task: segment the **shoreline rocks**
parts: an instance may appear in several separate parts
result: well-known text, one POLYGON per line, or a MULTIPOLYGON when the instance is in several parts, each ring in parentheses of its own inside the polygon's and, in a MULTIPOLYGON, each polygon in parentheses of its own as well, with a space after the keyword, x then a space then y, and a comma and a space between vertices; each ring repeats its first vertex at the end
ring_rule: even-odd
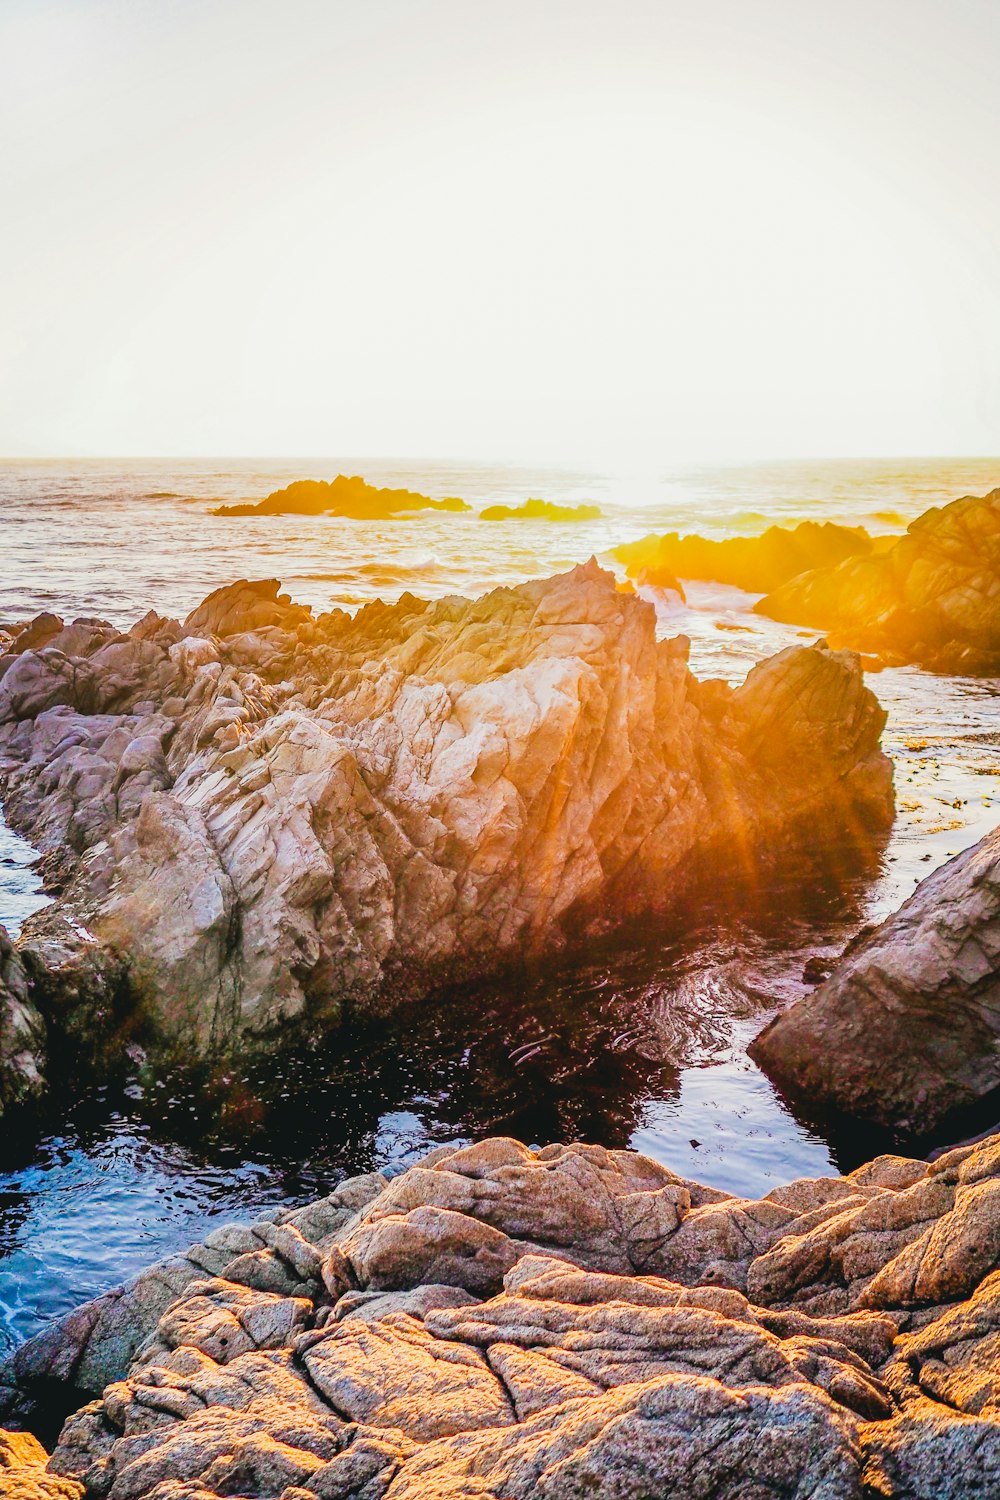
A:
POLYGON ((798 1180, 751 1201, 703 1187, 638 1154, 578 1144, 531 1149, 507 1138, 438 1149, 389 1183, 376 1174, 344 1183, 329 1199, 251 1226, 218 1228, 201 1244, 50 1328, 0 1369, 5 1412, 34 1420, 31 1401, 60 1377, 84 1404, 64 1422, 48 1473, 109 1500, 218 1500, 227 1495, 295 1500, 404 1500, 443 1495, 565 1500, 584 1493, 674 1495, 681 1500, 762 1494, 806 1500, 921 1500, 995 1493, 1000 1487, 1000 1402, 994 1349, 1000 1333, 1000 1136, 925 1162, 884 1155, 845 1177, 798 1180))
POLYGON ((316 617, 281 593, 277 580, 244 581, 213 592, 182 624, 149 614, 125 635, 97 621, 61 626, 36 649, 0 657, 0 787, 8 820, 40 850, 60 901, 27 923, 18 950, 31 953, 38 994, 45 996, 46 945, 56 946, 55 974, 74 974, 68 998, 56 981, 43 1014, 57 1031, 68 1012, 84 1035, 88 1000, 119 1029, 129 1012, 152 1049, 209 1057, 334 1025, 346 1006, 376 1013, 449 979, 480 975, 523 954, 557 949, 583 931, 670 907, 716 867, 756 881, 762 867, 852 835, 874 841, 892 820, 891 764, 878 746, 884 717, 852 654, 796 646, 757 666, 737 690, 691 677, 685 640, 657 641, 653 606, 621 593, 593 561, 566 574, 470 599, 402 600, 316 617))
POLYGON ((750 1055, 782 1088, 817 1105, 918 1135, 931 1133, 954 1111, 969 1107, 1000 1088, 1000 832, 999 828, 925 878, 901 908, 873 931, 852 943, 830 976, 811 994, 772 1021, 751 1044, 750 1055))

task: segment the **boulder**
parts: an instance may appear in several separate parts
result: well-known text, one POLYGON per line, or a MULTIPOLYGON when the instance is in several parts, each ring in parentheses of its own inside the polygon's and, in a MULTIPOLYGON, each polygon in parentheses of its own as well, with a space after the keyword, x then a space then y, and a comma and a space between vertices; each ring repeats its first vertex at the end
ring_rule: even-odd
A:
POLYGON ((952 1111, 973 1104, 1000 1087, 1000 832, 999 828, 925 878, 897 912, 849 948, 827 980, 763 1030, 750 1047, 751 1056, 785 1089, 817 1105, 918 1135, 936 1131, 952 1111))
POLYGON ((876 655, 888 663, 914 662, 939 671, 992 675, 1000 671, 1000 488, 982 497, 966 497, 924 512, 893 545, 806 572, 773 589, 754 608, 770 617, 827 631, 831 642, 876 655))

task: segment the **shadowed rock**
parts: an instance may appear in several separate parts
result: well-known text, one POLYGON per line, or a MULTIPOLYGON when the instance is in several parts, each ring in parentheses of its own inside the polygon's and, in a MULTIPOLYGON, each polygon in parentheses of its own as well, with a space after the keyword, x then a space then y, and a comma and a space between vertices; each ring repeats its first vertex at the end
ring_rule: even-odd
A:
POLYGON ((844 527, 835 523, 803 522, 792 528, 772 526, 760 536, 727 538, 720 540, 676 533, 654 534, 614 548, 614 557, 625 566, 627 576, 640 584, 677 589, 677 579, 709 580, 735 586, 752 593, 766 593, 811 568, 836 565, 845 559, 870 554, 874 544, 863 528, 844 527))
POLYGON ((930 1133, 955 1109, 972 1104, 1000 1087, 1000 830, 996 830, 922 881, 910 898, 874 932, 850 946, 831 976, 812 993, 775 1020, 753 1042, 750 1054, 785 1088, 843 1112, 916 1133, 930 1133))

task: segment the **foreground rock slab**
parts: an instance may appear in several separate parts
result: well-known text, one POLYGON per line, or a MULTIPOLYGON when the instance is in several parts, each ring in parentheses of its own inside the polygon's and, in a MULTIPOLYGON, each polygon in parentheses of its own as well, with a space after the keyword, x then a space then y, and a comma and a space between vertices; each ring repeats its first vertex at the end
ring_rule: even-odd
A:
POLYGON ((27 627, 0 659, 0 787, 8 820, 36 843, 62 900, 26 926, 19 948, 36 979, 31 997, 50 1024, 94 1046, 93 1030, 132 1026, 151 1047, 200 1057, 314 1032, 352 1007, 377 1012, 453 979, 560 946, 586 930, 670 907, 700 879, 721 869, 755 882, 761 866, 850 836, 873 840, 892 818, 891 765, 878 746, 884 717, 852 654, 793 647, 755 668, 741 687, 699 683, 686 668, 687 641, 657 641, 653 606, 617 591, 612 576, 592 563, 563 575, 468 599, 414 600, 315 617, 267 579, 218 589, 181 623, 149 614, 125 635, 98 621, 27 627))
POLYGON ((634 1154, 578 1144, 531 1150, 508 1138, 437 1150, 392 1182, 374 1175, 342 1184, 333 1198, 246 1228, 229 1227, 117 1293, 118 1320, 107 1321, 108 1298, 57 1325, 5 1369, 7 1406, 30 1418, 31 1384, 60 1369, 87 1402, 65 1422, 48 1471, 110 1500, 314 1500, 419 1500, 448 1496, 563 1500, 587 1494, 803 1500, 932 1500, 1000 1494, 1000 1192, 1000 1136, 929 1163, 883 1156, 847 1176, 792 1182, 756 1201, 726 1196, 634 1154))
POLYGON ((1000 1088, 1000 828, 925 878, 905 904, 873 932, 852 944, 828 980, 769 1025, 752 1044, 750 1054, 782 1086, 821 1105, 916 1134, 933 1132, 954 1109, 971 1105, 1000 1088))

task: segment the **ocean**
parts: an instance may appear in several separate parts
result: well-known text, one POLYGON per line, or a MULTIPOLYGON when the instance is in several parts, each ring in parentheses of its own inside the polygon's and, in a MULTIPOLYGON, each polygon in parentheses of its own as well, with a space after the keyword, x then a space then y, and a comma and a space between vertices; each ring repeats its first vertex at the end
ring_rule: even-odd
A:
MULTIPOLYGON (((878 864, 805 891, 774 884, 749 911, 719 903, 691 914, 687 925, 630 935, 533 978, 512 995, 503 983, 445 993, 390 1021, 356 1028, 266 1077, 247 1070, 221 1103, 189 1076, 84 1087, 33 1121, 3 1121, 0 1139, 0 1352, 81 1301, 202 1235, 211 1224, 315 1197, 353 1171, 402 1169, 432 1145, 503 1132, 535 1142, 579 1137, 646 1151, 684 1174, 752 1196, 795 1176, 845 1169, 885 1144, 795 1111, 746 1057, 746 1045, 772 1014, 805 992, 802 967, 812 954, 834 955, 863 924, 883 918, 930 870, 995 826, 1000 790, 999 681, 939 676, 903 667, 873 674, 869 682, 890 714, 884 742, 895 762, 898 815, 878 864)), ((834 520, 895 533, 928 507, 1000 484, 1000 459, 840 460, 690 469, 651 475, 347 458, 279 460, 38 460, 0 463, 0 620, 25 619, 43 610, 129 625, 149 608, 181 617, 211 589, 239 577, 278 577, 292 597, 321 609, 418 595, 473 594, 564 569, 652 530, 751 535, 772 522, 834 520), (482 506, 537 497, 568 504, 597 503, 603 518, 586 523, 486 522, 472 515, 427 513, 376 524, 319 517, 215 518, 213 504, 258 498, 298 477, 331 478, 340 471, 482 506)), ((694 673, 739 682, 757 660, 810 635, 752 614, 753 597, 719 584, 691 584, 686 603, 651 590, 662 634, 688 634, 694 673)), ((0 920, 13 932, 43 900, 27 845, 0 822, 0 920)))

